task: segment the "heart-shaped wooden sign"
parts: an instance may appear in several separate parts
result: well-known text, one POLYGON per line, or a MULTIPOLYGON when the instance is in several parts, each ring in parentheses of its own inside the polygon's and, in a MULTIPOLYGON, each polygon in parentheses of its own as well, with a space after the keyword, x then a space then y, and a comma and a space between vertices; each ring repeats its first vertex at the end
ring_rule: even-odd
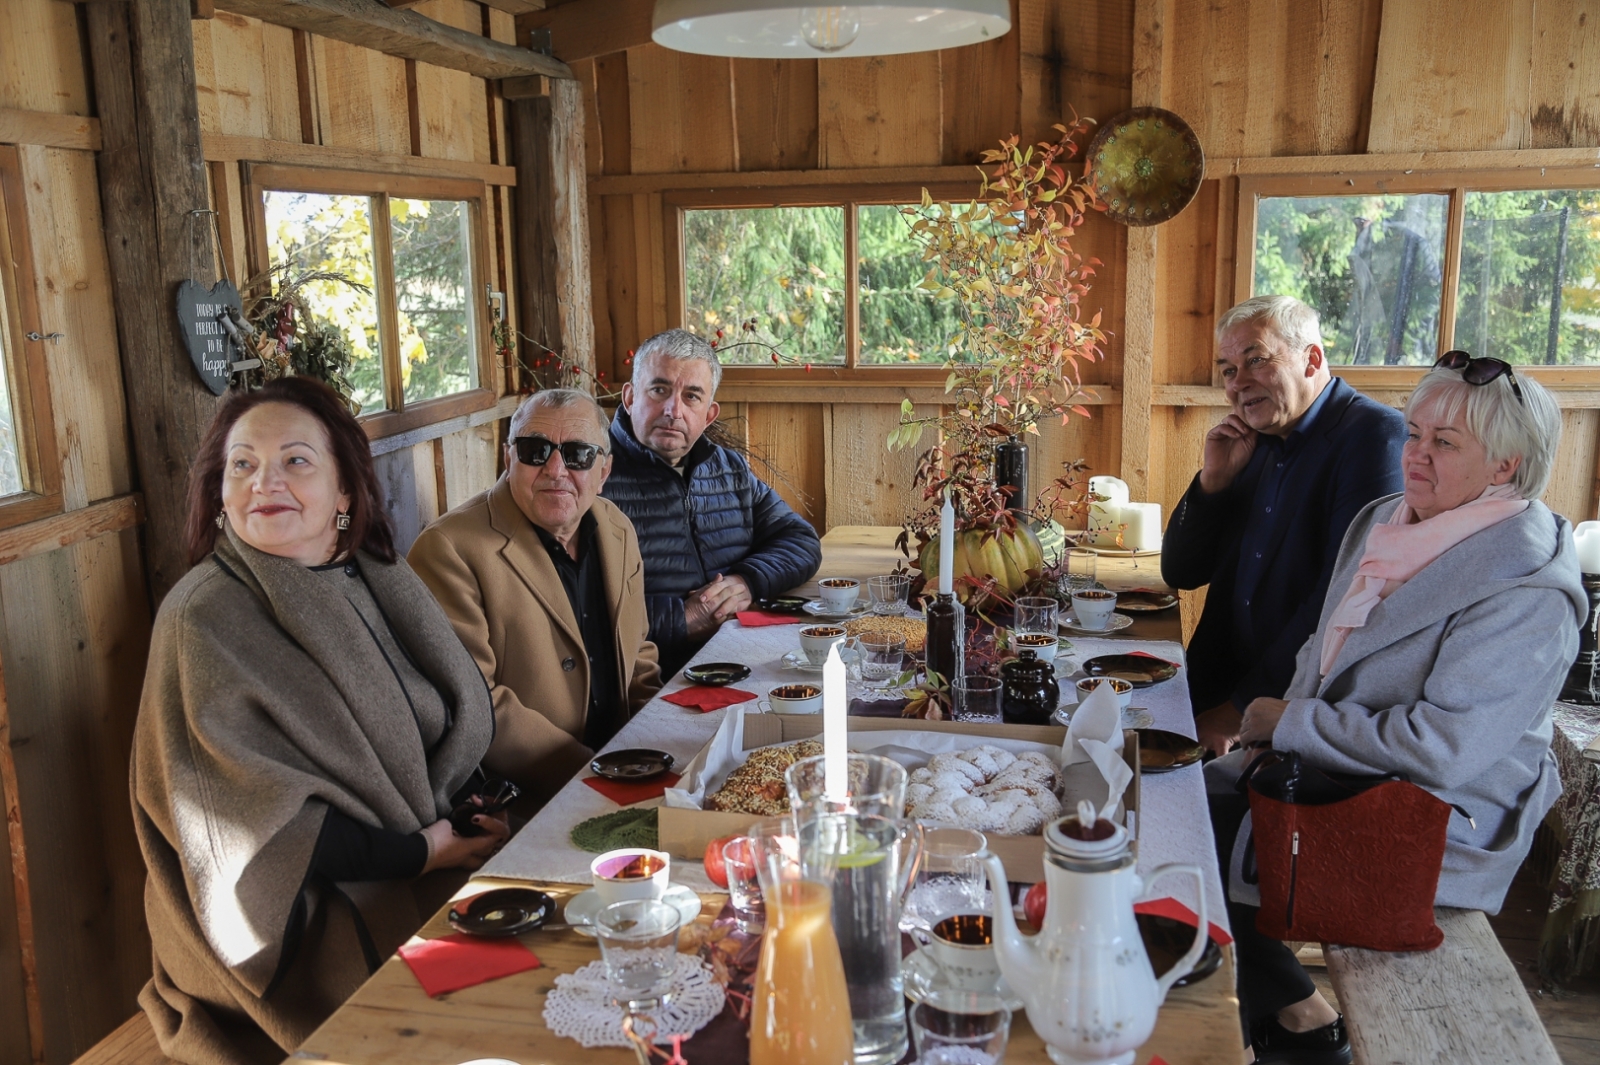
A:
POLYGON ((224 279, 207 289, 195 280, 185 280, 178 288, 176 310, 188 354, 203 382, 215 395, 220 395, 228 388, 234 363, 243 357, 222 321, 230 310, 242 318, 242 302, 237 289, 231 281, 224 279))

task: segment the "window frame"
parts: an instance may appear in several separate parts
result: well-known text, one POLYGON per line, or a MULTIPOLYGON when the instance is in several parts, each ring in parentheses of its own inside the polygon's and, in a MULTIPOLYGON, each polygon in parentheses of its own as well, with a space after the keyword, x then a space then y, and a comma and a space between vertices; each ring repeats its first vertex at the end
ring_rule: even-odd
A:
POLYGON ((942 363, 935 365, 891 364, 859 365, 860 329, 856 207, 920 203, 925 188, 935 202, 967 203, 976 196, 971 181, 960 183, 901 182, 878 184, 846 184, 663 191, 662 199, 666 236, 665 247, 667 322, 669 328, 684 328, 687 299, 685 273, 684 215, 686 210, 800 207, 840 207, 844 209, 845 313, 845 362, 841 364, 813 364, 809 371, 802 366, 723 365, 722 385, 778 384, 788 382, 816 385, 825 382, 876 385, 943 387, 949 372, 942 363))
POLYGON ((28 339, 28 334, 48 334, 41 321, 25 201, 26 187, 22 172, 20 153, 15 145, 0 143, 0 297, 6 301, 4 347, 23 491, 0 501, 0 529, 10 528, 63 512, 64 501, 51 398, 46 338, 28 339))
MULTIPOLYGON (((1324 196, 1387 194, 1431 194, 1447 196, 1446 220, 1438 345, 1441 352, 1453 347, 1458 300, 1467 192, 1533 191, 1600 188, 1600 170, 1593 165, 1508 168, 1402 170, 1360 173, 1340 172, 1238 175, 1233 288, 1235 304, 1254 294, 1255 243, 1259 204, 1261 197, 1324 196)), ((1331 370, 1360 390, 1393 390, 1413 388, 1428 368, 1418 366, 1336 366, 1331 370)), ((1538 364, 1517 365, 1515 370, 1551 387, 1574 386, 1592 389, 1600 384, 1600 365, 1555 367, 1538 364)), ((1213 384, 1222 384, 1214 369, 1213 384)))
POLYGON ((366 196, 372 199, 372 226, 375 284, 385 410, 358 417, 370 440, 380 439, 493 407, 509 392, 505 371, 494 363, 493 322, 487 298, 477 293, 489 277, 486 217, 489 188, 481 179, 429 177, 261 163, 245 163, 242 184, 246 207, 247 249, 251 275, 263 273, 271 264, 264 202, 267 191, 366 196), (393 198, 467 201, 470 233, 468 301, 473 313, 479 386, 458 393, 410 403, 404 401, 398 337, 398 314, 388 200, 393 198))

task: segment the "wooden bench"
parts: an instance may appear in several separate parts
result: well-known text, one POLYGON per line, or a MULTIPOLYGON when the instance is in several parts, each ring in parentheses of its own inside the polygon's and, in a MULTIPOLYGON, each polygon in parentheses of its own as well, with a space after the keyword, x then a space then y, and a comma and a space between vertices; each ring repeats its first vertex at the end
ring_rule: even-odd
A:
POLYGON ((162 1053, 147 1015, 141 1009, 129 1019, 75 1061, 73 1065, 170 1065, 171 1060, 162 1053))
POLYGON ((1328 972, 1345 1017, 1357 1065, 1419 1065, 1438 1061, 1458 1065, 1562 1065, 1514 967, 1481 911, 1439 908, 1435 917, 1446 938, 1441 946, 1432 952, 1391 953, 1327 945, 1323 949, 1328 972))

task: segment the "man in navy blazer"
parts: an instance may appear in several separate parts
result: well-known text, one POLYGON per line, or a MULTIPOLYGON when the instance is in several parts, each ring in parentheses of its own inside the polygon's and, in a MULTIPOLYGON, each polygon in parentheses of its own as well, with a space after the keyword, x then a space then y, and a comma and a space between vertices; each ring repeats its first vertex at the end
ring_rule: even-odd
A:
POLYGON ((1188 649, 1188 679, 1200 742, 1220 756, 1236 743, 1244 708, 1257 696, 1281 697, 1293 676, 1296 653, 1316 627, 1341 542, 1354 516, 1373 499, 1403 490, 1400 458, 1407 431, 1402 414, 1362 395, 1328 371, 1316 312, 1297 298, 1260 295, 1231 308, 1218 323, 1218 361, 1233 412, 1205 437, 1203 466, 1175 510, 1163 540, 1162 577, 1170 586, 1187 590, 1209 585, 1203 612, 1188 649))

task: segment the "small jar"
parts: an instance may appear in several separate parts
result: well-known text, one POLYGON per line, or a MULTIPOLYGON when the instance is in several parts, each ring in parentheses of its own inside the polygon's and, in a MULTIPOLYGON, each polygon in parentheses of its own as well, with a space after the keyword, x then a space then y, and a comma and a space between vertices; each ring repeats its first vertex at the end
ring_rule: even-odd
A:
POLYGON ((1059 702, 1060 691, 1052 663, 1041 661, 1032 650, 1022 649, 1019 657, 1003 664, 1000 669, 1002 688, 1001 708, 1003 721, 1008 723, 1038 725, 1048 724, 1059 702))

